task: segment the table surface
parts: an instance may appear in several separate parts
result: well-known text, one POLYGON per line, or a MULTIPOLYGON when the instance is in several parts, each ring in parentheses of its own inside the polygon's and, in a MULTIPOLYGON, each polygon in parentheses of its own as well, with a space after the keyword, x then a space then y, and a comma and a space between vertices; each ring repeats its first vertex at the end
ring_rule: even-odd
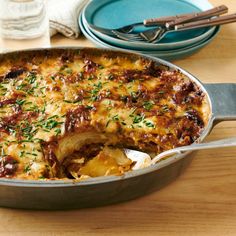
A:
MULTIPOLYGON (((196 152, 193 161, 189 167, 178 179, 161 190, 141 198, 120 204, 98 208, 67 211, 32 211, 0 208, 0 235, 110 235, 158 235, 208 235, 236 235, 236 148, 228 148, 196 152)), ((188 58, 173 62, 186 69, 204 82, 236 82, 236 24, 224 26, 215 40, 209 45, 196 54, 188 58)), ((217 125, 207 139, 207 141, 234 136, 236 131, 236 122, 225 122, 217 125)), ((52 46, 63 45, 95 46, 82 37, 76 40, 67 39, 59 35, 53 37, 51 42, 52 46)), ((236 1, 230 0, 209 0, 215 5, 225 4, 230 8, 230 12, 236 12, 236 1)))

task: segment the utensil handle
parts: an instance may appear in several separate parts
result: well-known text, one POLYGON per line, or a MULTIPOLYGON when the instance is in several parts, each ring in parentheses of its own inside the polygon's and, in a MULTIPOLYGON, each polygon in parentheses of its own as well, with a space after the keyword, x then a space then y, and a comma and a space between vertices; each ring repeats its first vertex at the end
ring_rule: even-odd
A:
POLYGON ((161 153, 152 159, 152 164, 154 164, 164 158, 174 154, 179 154, 183 152, 200 150, 213 149, 217 148, 234 147, 236 146, 236 138, 234 137, 235 138, 230 138, 218 140, 206 143, 195 143, 191 145, 185 146, 180 147, 168 150, 162 153, 161 153))
POLYGON ((217 123, 223 121, 236 120, 236 83, 221 83, 217 84, 205 84, 204 86, 206 89, 210 97, 210 99, 212 103, 212 110, 214 119, 214 123, 217 123))
MULTIPOLYGON (((155 26, 163 24, 164 25, 168 22, 172 22, 178 20, 180 20, 184 18, 191 18, 196 15, 194 14, 200 14, 195 12, 193 13, 181 14, 173 16, 160 17, 156 18, 148 19, 144 20, 143 23, 146 26, 155 26)), ((227 12, 228 8, 226 6, 222 5, 221 6, 208 10, 206 11, 213 11, 217 8, 217 12, 219 7, 220 8, 226 12, 227 12)), ((221 14, 223 14, 222 12, 221 14)), ((200 16, 199 18, 201 18, 200 16)))
POLYGON ((193 14, 186 17, 182 17, 170 22, 167 22, 166 25, 167 28, 170 28, 176 25, 178 25, 186 22, 193 21, 197 19, 202 19, 209 18, 214 16, 218 16, 220 15, 228 12, 228 10, 227 6, 223 5, 216 7, 209 10, 204 11, 200 12, 194 13, 193 14))
POLYGON ((220 148, 227 147, 231 147, 236 146, 236 138, 234 137, 235 138, 230 138, 224 139, 213 141, 206 143, 199 143, 193 144, 189 146, 185 146, 177 148, 175 148, 179 150, 175 150, 178 152, 181 151, 192 151, 208 149, 220 148))
POLYGON ((175 29, 176 31, 183 30, 193 29, 205 27, 209 26, 213 26, 226 24, 236 22, 236 13, 233 14, 210 19, 201 20, 193 22, 180 25, 175 25, 175 29))
POLYGON ((173 16, 161 17, 149 19, 144 20, 143 23, 144 25, 148 27, 149 26, 155 26, 164 25, 168 22, 171 22, 176 20, 179 19, 187 17, 192 17, 194 13, 188 13, 186 14, 182 14, 173 16))

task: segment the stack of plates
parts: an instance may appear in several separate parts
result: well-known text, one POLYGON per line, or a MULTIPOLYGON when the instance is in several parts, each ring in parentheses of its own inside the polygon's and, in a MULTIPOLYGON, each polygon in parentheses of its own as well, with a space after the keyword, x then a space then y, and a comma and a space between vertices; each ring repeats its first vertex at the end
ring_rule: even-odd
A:
POLYGON ((84 8, 79 18, 79 25, 84 35, 90 40, 100 47, 116 49, 125 49, 131 51, 150 55, 164 59, 171 60, 182 58, 191 55, 206 45, 215 37, 219 30, 219 27, 210 27, 199 29, 184 31, 176 33, 168 33, 162 40, 157 43, 152 43, 127 41, 106 35, 95 30, 88 25, 92 24, 100 27, 114 29, 129 24, 142 21, 144 19, 181 14, 186 13, 203 11, 214 7, 206 0, 147 0, 143 1, 139 0, 92 0, 84 8))

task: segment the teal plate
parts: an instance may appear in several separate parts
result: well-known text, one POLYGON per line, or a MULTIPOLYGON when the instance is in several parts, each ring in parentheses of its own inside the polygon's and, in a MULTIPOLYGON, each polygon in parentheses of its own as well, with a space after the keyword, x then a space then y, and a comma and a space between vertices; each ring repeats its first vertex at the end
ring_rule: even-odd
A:
MULTIPOLYGON (((216 36, 219 31, 220 27, 216 27, 213 33, 208 38, 201 41, 191 46, 189 46, 179 49, 172 50, 160 51, 152 50, 154 51, 136 50, 128 50, 128 51, 141 53, 144 54, 149 55, 167 60, 171 61, 183 58, 189 56, 193 54, 211 42, 216 36)), ((79 22, 81 30, 85 37, 91 41, 99 47, 103 48, 118 49, 125 49, 107 43, 103 41, 100 39, 95 35, 83 24, 82 19, 82 14, 79 18, 79 22)))
POLYGON ((212 8, 212 5, 206 0, 200 0, 196 1, 192 0, 146 0, 144 5, 143 1, 137 0, 92 0, 85 7, 82 14, 84 24, 96 35, 108 43, 116 45, 123 48, 141 50, 139 49, 152 50, 162 50, 178 48, 189 46, 208 37, 215 31, 215 27, 206 28, 175 33, 170 33, 159 42, 157 44, 153 44, 141 42, 129 42, 111 37, 108 36, 90 28, 88 24, 92 24, 106 28, 115 28, 132 23, 141 21, 144 19, 162 16, 173 15, 192 12, 198 12, 212 8))

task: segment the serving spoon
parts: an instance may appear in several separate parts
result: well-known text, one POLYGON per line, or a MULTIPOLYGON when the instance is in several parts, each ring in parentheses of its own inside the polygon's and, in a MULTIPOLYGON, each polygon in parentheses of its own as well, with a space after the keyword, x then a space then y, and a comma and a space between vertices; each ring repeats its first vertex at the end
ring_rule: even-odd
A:
POLYGON ((146 153, 134 150, 128 149, 124 149, 126 156, 134 162, 135 162, 135 164, 132 169, 135 170, 143 168, 148 166, 153 165, 158 163, 165 158, 171 156, 175 154, 182 154, 183 152, 201 150, 208 149, 221 148, 228 147, 232 147, 236 146, 236 138, 228 138, 226 139, 222 139, 205 143, 194 143, 191 145, 183 146, 168 150, 163 152, 152 158, 146 153))

